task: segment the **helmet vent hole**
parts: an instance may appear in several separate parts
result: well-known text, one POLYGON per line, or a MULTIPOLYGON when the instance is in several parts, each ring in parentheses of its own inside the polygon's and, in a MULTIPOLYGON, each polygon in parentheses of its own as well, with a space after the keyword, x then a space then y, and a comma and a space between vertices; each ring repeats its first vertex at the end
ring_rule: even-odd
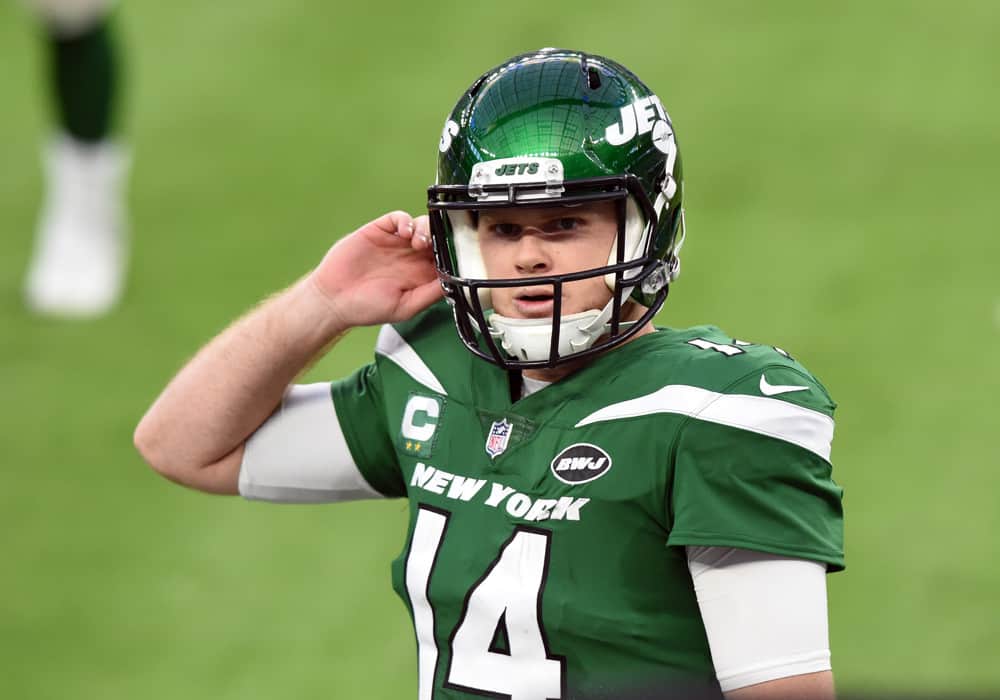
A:
POLYGON ((589 67, 587 71, 588 79, 588 85, 590 89, 595 90, 601 86, 601 80, 600 75, 597 69, 593 67, 589 67))

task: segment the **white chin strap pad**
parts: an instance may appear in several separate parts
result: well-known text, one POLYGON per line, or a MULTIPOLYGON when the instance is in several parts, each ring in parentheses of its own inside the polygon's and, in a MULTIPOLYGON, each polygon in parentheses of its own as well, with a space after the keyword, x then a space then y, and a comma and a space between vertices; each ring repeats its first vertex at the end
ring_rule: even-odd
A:
MULTIPOLYGON (((511 357, 523 361, 548 360, 550 355, 552 318, 519 319, 506 317, 495 313, 488 320, 490 334, 511 357)), ((594 309, 561 317, 558 353, 559 358, 570 356, 590 348, 596 340, 609 331, 608 321, 612 315, 613 299, 609 301, 602 310, 594 309)), ((627 299, 631 288, 623 290, 623 297, 627 299)), ((627 327, 631 322, 622 322, 621 327, 627 327)))

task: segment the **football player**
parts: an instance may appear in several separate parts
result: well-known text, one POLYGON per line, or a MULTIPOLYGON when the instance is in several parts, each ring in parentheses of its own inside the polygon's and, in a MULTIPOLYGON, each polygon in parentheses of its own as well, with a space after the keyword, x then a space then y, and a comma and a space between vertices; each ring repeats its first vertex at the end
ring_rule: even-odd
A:
POLYGON ((606 58, 575 51, 548 49, 512 58, 475 81, 450 114, 441 134, 436 184, 429 188, 429 216, 388 213, 339 241, 312 272, 213 339, 170 383, 137 427, 135 443, 148 462, 166 477, 196 489, 276 502, 309 503, 369 498, 407 498, 411 509, 406 544, 393 566, 393 585, 410 611, 418 640, 418 698, 504 697, 522 700, 565 698, 831 698, 833 693, 827 626, 825 574, 843 568, 841 490, 831 479, 832 399, 813 375, 781 349, 737 340, 714 327, 658 328, 651 323, 678 274, 684 227, 682 163, 673 124, 660 99, 626 68, 606 58), (310 361, 353 327, 383 323, 372 363, 337 382, 289 386, 310 361))
POLYGON ((41 17, 50 51, 50 79, 59 124, 47 147, 45 161, 46 174, 45 199, 39 219, 34 249, 25 281, 26 306, 37 313, 62 317, 93 317, 111 310, 121 295, 126 264, 124 189, 128 160, 122 145, 115 140, 113 133, 118 77, 117 45, 108 16, 111 0, 29 0, 41 17))

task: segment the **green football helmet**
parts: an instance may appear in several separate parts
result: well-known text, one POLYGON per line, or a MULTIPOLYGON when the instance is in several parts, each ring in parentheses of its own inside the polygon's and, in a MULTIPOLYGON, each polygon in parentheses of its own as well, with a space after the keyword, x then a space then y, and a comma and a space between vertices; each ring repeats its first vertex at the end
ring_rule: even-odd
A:
POLYGON ((435 260, 446 297, 452 305, 460 339, 474 354, 508 369, 548 367, 599 353, 622 343, 641 329, 661 307, 680 267, 678 254, 684 237, 682 165, 672 123, 660 100, 631 71, 604 57, 571 50, 545 49, 511 58, 475 81, 454 107, 441 134, 436 184, 428 188, 428 203, 435 260), (554 307, 551 319, 510 319, 495 313, 490 300, 493 288, 523 286, 526 278, 488 279, 477 239, 478 212, 494 208, 571 206, 598 200, 614 200, 618 214, 618 232, 607 265, 570 274, 530 277, 532 284, 552 286, 554 307), (562 285, 570 281, 603 276, 613 296, 605 308, 565 315, 561 313, 562 285), (622 320, 622 308, 631 298, 648 309, 635 321, 622 320))

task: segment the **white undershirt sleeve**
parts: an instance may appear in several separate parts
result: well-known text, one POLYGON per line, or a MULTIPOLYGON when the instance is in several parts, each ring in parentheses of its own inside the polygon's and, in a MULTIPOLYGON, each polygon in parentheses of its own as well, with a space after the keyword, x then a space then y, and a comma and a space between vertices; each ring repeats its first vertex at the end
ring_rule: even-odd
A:
POLYGON ((688 562, 719 683, 724 692, 776 679, 831 669, 828 635, 826 583, 826 566, 821 563, 743 549, 722 547, 686 547, 688 562))
POLYGON ((357 467, 338 421, 328 382, 304 385, 293 385, 287 389, 280 407, 247 441, 240 470, 239 491, 247 499, 286 503, 326 503, 353 500, 381 498, 381 494, 370 486, 357 467))

